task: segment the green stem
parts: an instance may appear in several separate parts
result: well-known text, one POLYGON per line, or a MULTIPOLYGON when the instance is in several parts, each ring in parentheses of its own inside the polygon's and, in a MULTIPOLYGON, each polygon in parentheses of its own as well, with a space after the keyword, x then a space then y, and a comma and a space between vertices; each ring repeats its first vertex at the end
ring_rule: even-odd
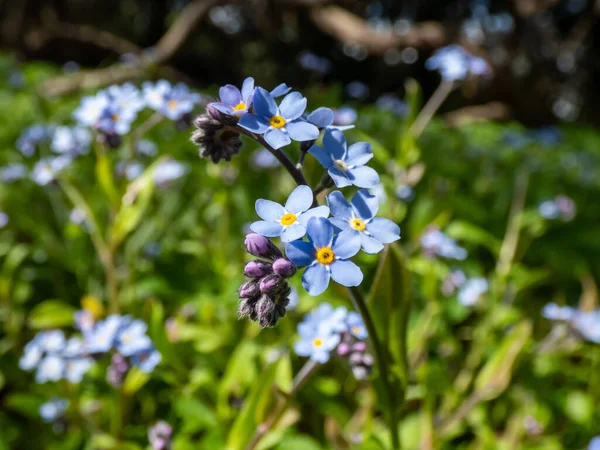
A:
POLYGON ((396 400, 394 391, 390 383, 389 376, 390 375, 387 355, 387 351, 378 337, 374 323, 365 301, 364 297, 358 287, 347 287, 351 299, 355 307, 360 313, 362 317, 369 336, 369 340, 373 349, 383 384, 384 389, 388 398, 390 406, 389 412, 389 428, 392 444, 392 449, 396 450, 400 449, 400 441, 398 433, 398 418, 396 412, 396 400))
POLYGON ((455 87, 454 81, 443 81, 436 90, 422 109, 410 128, 409 133, 416 138, 421 134, 431 120, 433 116, 455 87))

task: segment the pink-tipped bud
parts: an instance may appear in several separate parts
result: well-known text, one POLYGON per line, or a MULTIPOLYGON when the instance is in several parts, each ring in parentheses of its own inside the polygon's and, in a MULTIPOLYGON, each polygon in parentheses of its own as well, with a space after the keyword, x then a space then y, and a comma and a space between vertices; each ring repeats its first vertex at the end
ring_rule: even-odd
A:
POLYGON ((288 278, 293 276, 297 270, 296 266, 287 258, 280 258, 275 260, 272 267, 274 272, 278 275, 284 278, 288 278))
POLYGON ((253 255, 258 257, 267 255, 269 248, 269 241, 266 237, 253 233, 251 233, 246 236, 245 240, 245 244, 248 252, 253 255))
POLYGON ((350 351, 351 350, 350 346, 346 343, 340 343, 337 348, 337 351, 338 355, 343 356, 347 355, 350 351))
POLYGON ((239 294, 240 298, 251 298, 255 296, 260 293, 259 287, 257 282, 253 281, 251 281, 244 283, 239 289, 239 294))
POLYGON ((272 271, 272 267, 270 263, 264 261, 257 260, 249 262, 245 265, 244 270, 244 275, 248 277, 255 278, 261 278, 271 273, 272 271))
POLYGON ((275 275, 270 275, 261 279, 259 283, 261 293, 268 293, 272 292, 276 290, 281 286, 282 280, 279 276, 275 275))
POLYGON ((352 350, 355 351, 359 352, 363 352, 365 351, 367 347, 365 342, 359 341, 360 342, 356 342, 352 347, 352 350))

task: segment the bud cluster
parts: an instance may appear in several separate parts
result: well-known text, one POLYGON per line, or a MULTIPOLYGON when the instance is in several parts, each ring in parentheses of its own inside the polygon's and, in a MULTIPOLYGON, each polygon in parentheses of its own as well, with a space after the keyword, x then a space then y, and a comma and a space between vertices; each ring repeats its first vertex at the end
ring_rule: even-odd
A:
POLYGON ((261 259, 256 259, 247 263, 244 268, 244 275, 250 279, 239 288, 239 294, 241 301, 239 308, 240 317, 247 317, 251 320, 257 322, 262 327, 274 326, 281 317, 285 316, 291 290, 286 279, 294 275, 297 269, 293 263, 283 256, 280 250, 266 237, 251 233, 246 236, 245 243, 246 248, 249 253, 261 259))
POLYGON ((359 339, 349 332, 343 332, 341 336, 341 340, 336 350, 337 354, 347 360, 356 379, 361 380, 365 380, 371 375, 374 363, 374 359, 372 355, 367 352, 367 345, 365 341, 359 339))
POLYGON ((209 159, 215 164, 222 160, 230 161, 232 157, 238 154, 242 145, 239 133, 226 128, 225 123, 215 118, 208 114, 204 114, 197 117, 193 122, 196 129, 192 134, 191 139, 195 144, 199 146, 199 153, 201 157, 209 159))

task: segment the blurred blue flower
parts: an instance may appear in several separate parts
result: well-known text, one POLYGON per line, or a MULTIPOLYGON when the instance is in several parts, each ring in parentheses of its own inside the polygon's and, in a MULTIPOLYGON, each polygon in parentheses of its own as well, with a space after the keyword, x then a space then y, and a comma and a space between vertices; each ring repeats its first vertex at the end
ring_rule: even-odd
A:
POLYGON ((409 202, 414 199, 414 195, 415 195, 414 189, 410 186, 403 184, 402 185, 398 185, 396 188, 395 193, 398 198, 407 202, 409 202))
POLYGON ((77 329, 81 331, 84 335, 93 330, 95 323, 94 317, 92 313, 86 309, 74 312, 74 324, 77 329))
POLYGON ((187 174, 190 170, 189 166, 173 159, 169 158, 159 163, 155 168, 153 174, 154 183, 161 187, 166 187, 171 182, 187 174))
POLYGON ((553 199, 543 201, 538 206, 538 211, 541 216, 549 220, 558 219, 565 221, 570 221, 576 216, 576 207, 574 201, 568 197, 561 195, 553 199))
POLYGON ((40 186, 44 186, 56 180, 57 175, 72 164, 72 158, 67 155, 61 155, 54 157, 49 157, 41 159, 35 164, 31 172, 30 176, 33 181, 40 186))
POLYGON ((265 148, 260 149, 255 151, 252 155, 252 163, 255 167, 263 169, 268 169, 275 168, 279 166, 279 162, 275 156, 265 148))
POLYGON ((6 226, 9 222, 9 217, 5 212, 1 211, 0 212, 0 228, 2 228, 6 226))
POLYGON ((470 76, 486 76, 491 75, 491 68, 487 62, 483 59, 472 55, 462 47, 457 45, 450 45, 437 50, 426 62, 425 67, 429 70, 439 70, 443 80, 448 81, 455 81, 462 80, 470 76))
POLYGON ((298 60, 301 67, 308 70, 324 75, 331 71, 332 64, 328 59, 324 57, 320 57, 314 53, 310 51, 301 51, 298 56, 298 60))
POLYGON ((353 81, 348 84, 345 89, 349 96, 353 98, 359 99, 363 99, 368 96, 370 91, 368 86, 364 83, 359 81, 353 81))
POLYGON ((65 348, 66 340, 64 334, 61 330, 49 330, 38 334, 38 339, 41 344, 43 349, 48 352, 60 352, 65 348))
POLYGON ((328 361, 331 353, 340 342, 340 335, 324 327, 315 328, 302 323, 298 324, 298 330, 301 340, 295 343, 294 347, 294 351, 300 356, 308 357, 312 360, 319 363, 324 363, 328 361))
POLYGON ((588 446, 587 450, 600 450, 600 436, 595 436, 590 442, 588 446))
POLYGON ((61 356, 54 354, 49 354, 42 359, 38 364, 35 378, 37 383, 44 383, 48 381, 58 381, 63 378, 63 375, 65 367, 65 360, 61 356))
POLYGON ((288 145, 292 139, 296 141, 307 141, 316 139, 319 135, 319 131, 316 126, 305 121, 299 120, 306 108, 307 99, 298 92, 293 92, 285 96, 278 107, 273 96, 264 89, 257 87, 254 96, 254 113, 247 113, 240 118, 239 125, 252 133, 263 134, 266 142, 275 149, 288 145))
POLYGON ((138 161, 128 161, 122 160, 118 161, 115 167, 115 174, 119 177, 123 177, 130 181, 135 180, 141 176, 144 171, 144 165, 138 161))
POLYGON ((23 356, 19 359, 19 367, 23 370, 28 371, 32 370, 37 366, 41 359, 44 354, 44 350, 41 346, 39 340, 34 338, 33 340, 26 344, 24 348, 24 352, 23 356))
POLYGON ((376 196, 370 194, 365 188, 357 192, 349 204, 340 191, 335 191, 328 195, 327 199, 333 218, 329 220, 339 230, 354 234, 360 238, 363 251, 370 254, 379 253, 385 245, 400 239, 400 227, 388 219, 380 218, 375 218, 379 205, 376 196))
POLYGON ((85 375, 94 363, 94 359, 87 357, 75 357, 77 358, 66 359, 65 364, 64 371, 65 369, 64 378, 66 379, 71 383, 80 383, 85 375))
POLYGON ((280 236, 282 242, 290 242, 297 239, 301 239, 306 233, 309 219, 313 217, 327 217, 329 214, 329 208, 325 206, 320 206, 310 209, 313 202, 313 194, 310 187, 303 185, 294 189, 286 202, 285 207, 275 202, 262 199, 256 200, 256 213, 264 220, 255 222, 250 227, 254 232, 267 237, 275 237, 280 236))
POLYGON ((571 307, 567 306, 559 306, 554 303, 548 303, 543 307, 542 312, 542 316, 547 319, 557 321, 570 321, 574 319, 577 314, 577 310, 571 307))
POLYGON ((363 188, 371 188, 379 184, 379 176, 375 170, 364 165, 374 156, 371 149, 371 144, 364 142, 359 142, 352 145, 347 149, 345 137, 341 131, 333 129, 326 129, 323 139, 323 146, 314 145, 310 148, 309 153, 316 157, 320 164, 327 169, 329 174, 338 188, 354 185, 363 188))
POLYGON ((152 343, 150 339, 146 334, 147 326, 142 320, 134 320, 119 332, 116 342, 116 348, 123 356, 131 356, 136 353, 151 347, 152 343))
POLYGON ((158 150, 157 144, 148 139, 140 139, 136 145, 136 153, 146 156, 151 157, 156 155, 158 150))
POLYGON ((403 101, 395 96, 390 94, 383 94, 376 100, 375 105, 378 108, 382 110, 391 112, 400 117, 404 117, 407 112, 407 104, 403 101))
POLYGON ((347 319, 348 331, 357 338, 362 340, 367 338, 368 334, 362 318, 360 314, 356 312, 352 311, 348 313, 347 319))
POLYGON ((440 231, 437 227, 430 226, 421 237, 420 243, 426 256, 430 257, 439 256, 451 259, 462 260, 466 259, 467 255, 467 251, 461 247, 453 240, 440 231))
POLYGON ((461 286, 458 293, 458 299, 459 303, 465 306, 472 306, 476 304, 479 300, 483 294, 487 292, 489 287, 488 282, 485 278, 473 278, 465 281, 461 286))
POLYGON ((594 311, 578 311, 572 320, 572 325, 581 335, 586 340, 596 343, 600 343, 600 310, 596 310, 594 311))
POLYGON ((343 106, 334 110, 334 117, 333 124, 340 126, 345 126, 354 124, 357 118, 357 114, 355 109, 347 106, 343 106))
POLYGON ((333 308, 333 306, 328 303, 323 303, 304 316, 303 323, 315 329, 321 328, 325 328, 333 332, 340 333, 346 331, 348 327, 347 324, 348 310, 344 307, 333 308))
POLYGON ((91 354, 108 352, 115 345, 118 333, 124 327, 128 325, 130 321, 129 317, 116 315, 110 315, 105 320, 97 322, 91 331, 84 335, 85 339, 85 348, 87 353, 91 354))
POLYGON ((54 397, 49 401, 45 403, 40 406, 39 411, 40 416, 44 422, 49 423, 55 422, 61 418, 69 405, 69 401, 65 399, 59 398, 54 397))
POLYGON ((143 96, 147 106, 172 120, 180 120, 184 115, 192 112, 194 105, 199 103, 201 99, 200 95, 196 93, 192 93, 187 85, 183 83, 172 85, 166 80, 160 80, 155 83, 147 82, 142 85, 143 92, 143 96))
POLYGON ((17 148, 24 156, 29 157, 33 155, 40 144, 47 142, 51 139, 54 129, 54 125, 45 125, 37 124, 24 129, 17 140, 16 145, 17 148))
POLYGON ((290 293, 288 296, 288 303, 287 308, 288 310, 294 308, 298 305, 299 299, 299 295, 298 291, 294 287, 290 287, 290 293))
POLYGON ((234 116, 240 116, 248 112, 252 105, 255 89, 254 78, 248 77, 243 82, 241 90, 230 84, 223 86, 219 89, 220 102, 211 103, 212 106, 219 111, 227 115, 234 116))
POLYGON ((329 283, 330 278, 344 286, 358 286, 362 281, 363 275, 359 268, 348 259, 356 254, 360 249, 361 244, 360 237, 352 233, 342 232, 334 238, 334 227, 328 219, 322 217, 310 218, 307 227, 307 235, 310 242, 296 241, 288 243, 286 247, 286 254, 291 261, 298 266, 308 266, 303 275, 302 280, 303 285, 310 295, 316 296, 325 291, 329 283))
POLYGON ((64 126, 60 126, 55 129, 51 144, 52 150, 57 153, 68 155, 72 157, 88 153, 92 138, 88 129, 80 126, 70 127, 64 126))
POLYGON ((4 166, 0 169, 0 180, 5 183, 10 183, 27 177, 28 169, 26 165, 19 163, 12 163, 4 166))
POLYGON ((134 366, 139 367, 142 371, 147 373, 152 372, 161 360, 162 359, 161 354, 152 347, 143 350, 136 353, 132 356, 131 361, 134 366))

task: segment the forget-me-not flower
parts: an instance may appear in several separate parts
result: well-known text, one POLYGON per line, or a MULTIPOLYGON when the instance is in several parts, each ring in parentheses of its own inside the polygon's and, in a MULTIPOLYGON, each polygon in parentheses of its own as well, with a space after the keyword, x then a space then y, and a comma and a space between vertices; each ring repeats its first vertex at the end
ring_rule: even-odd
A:
POLYGON ((307 141, 315 139, 319 136, 319 131, 316 126, 300 119, 306 108, 307 99, 298 92, 292 92, 286 95, 278 107, 272 95, 262 88, 257 87, 254 94, 253 107, 254 112, 245 114, 240 118, 239 125, 252 133, 263 134, 266 142, 274 148, 278 149, 291 143, 291 140, 300 141, 307 141))
POLYGON ((20 153, 27 157, 29 157, 33 155, 39 145, 50 140, 54 131, 54 125, 48 125, 36 124, 24 129, 16 142, 16 146, 20 153))
POLYGON ((54 152, 71 156, 75 156, 89 153, 89 147, 92 139, 88 129, 80 126, 69 127, 65 126, 60 126, 56 128, 52 140, 51 147, 54 152))
POLYGON ((144 99, 148 107, 156 111, 172 120, 178 120, 186 114, 190 113, 193 109, 195 104, 199 103, 201 99, 200 95, 196 93, 192 93, 187 85, 183 83, 172 85, 166 80, 160 80, 155 83, 147 82, 142 85, 144 99))
POLYGON ((333 110, 329 108, 325 107, 320 107, 315 110, 306 116, 306 120, 316 126, 320 129, 331 128, 341 130, 345 130, 354 128, 354 124, 338 125, 334 125, 335 114, 333 110))
POLYGON ((430 226, 421 237, 420 242, 426 256, 431 257, 438 255, 449 259, 464 260, 467 256, 467 251, 458 245, 456 241, 446 235, 435 226, 430 226))
POLYGON ((163 187, 168 185, 171 182, 187 174, 190 170, 189 166, 174 159, 170 158, 161 162, 154 168, 153 177, 154 182, 159 186, 163 187))
POLYGON ((134 320, 125 328, 119 333, 116 346, 118 351, 125 356, 130 356, 136 353, 151 347, 152 343, 150 339, 146 334, 147 326, 142 320, 134 320))
POLYGON ((360 237, 353 233, 341 232, 334 239, 334 227, 327 218, 318 217, 310 219, 307 225, 307 235, 310 242, 296 241, 288 243, 286 247, 286 254, 291 261, 298 266, 307 266, 302 278, 303 285, 310 295, 318 295, 325 291, 329 283, 330 277, 343 286, 358 286, 362 281, 363 275, 357 265, 347 259, 356 254, 360 249, 361 244, 360 237))
POLYGON ((77 383, 81 382, 84 376, 90 368, 94 363, 94 359, 87 357, 78 357, 74 358, 65 360, 65 364, 64 371, 65 369, 64 377, 71 383, 77 383))
POLYGON ((301 340, 295 343, 294 350, 298 355, 308 357, 315 362, 324 363, 329 360, 331 351, 340 343, 340 334, 333 331, 326 327, 314 327, 309 324, 302 323, 298 325, 298 330, 301 340))
POLYGON ((72 164, 72 158, 67 155, 61 155, 54 157, 49 157, 41 159, 35 164, 31 172, 30 176, 33 181, 40 186, 44 186, 56 180, 57 175, 72 164))
POLYGON ((4 166, 0 169, 0 181, 7 183, 11 183, 22 179, 26 177, 28 173, 28 169, 26 165, 19 163, 12 163, 4 166))
POLYGON ((254 78, 248 77, 243 82, 241 90, 230 84, 223 86, 219 89, 220 102, 211 103, 212 106, 219 111, 227 115, 234 116, 240 116, 248 112, 252 105, 255 88, 254 78))
POLYGON ((439 70, 443 80, 448 81, 456 81, 465 79, 468 75, 479 76, 486 76, 491 74, 491 68, 487 62, 483 59, 472 55, 462 47, 457 45, 449 45, 438 50, 426 61, 425 66, 428 70, 439 70))
POLYGON ((317 308, 313 309, 310 313, 306 314, 302 323, 315 329, 323 327, 333 332, 341 333, 347 330, 347 320, 348 312, 346 308, 341 306, 335 308, 328 303, 321 303, 317 308))
POLYGON ((400 227, 388 219, 380 218, 375 218, 379 205, 377 198, 369 193, 366 189, 362 189, 355 194, 350 203, 344 197, 340 191, 335 191, 328 195, 327 199, 331 212, 334 217, 329 220, 340 230, 355 234, 360 237, 362 249, 367 253, 372 254, 377 253, 383 249, 384 245, 400 239, 400 227))
POLYGON ((373 157, 371 144, 364 142, 359 142, 354 144, 347 148, 345 137, 340 130, 332 129, 326 129, 323 138, 323 146, 314 145, 310 148, 309 153, 316 157, 320 164, 327 169, 330 176, 338 188, 354 185, 363 188, 372 188, 379 184, 379 176, 375 170, 364 165, 373 157))
POLYGON ((86 351, 91 354, 108 352, 114 346, 119 330, 129 323, 129 318, 116 315, 109 316, 103 321, 98 322, 92 330, 86 335, 85 344, 86 351))
POLYGON ((251 230, 258 234, 268 237, 281 237, 282 242, 290 242, 294 240, 302 238, 306 233, 308 221, 313 217, 327 217, 329 214, 329 208, 325 206, 321 206, 311 209, 310 208, 313 202, 313 194, 311 188, 305 185, 301 185, 294 189, 288 198, 284 206, 272 201, 261 199, 256 200, 256 212, 264 220, 255 222, 250 226, 251 230))
POLYGON ((56 421, 61 418, 69 405, 69 401, 65 399, 57 398, 52 398, 51 400, 45 403, 40 406, 39 411, 40 416, 44 422, 48 423, 52 423, 56 421))
POLYGON ((465 306, 472 306, 476 304, 483 294, 488 291, 488 281, 484 278, 472 278, 474 279, 469 279, 463 283, 459 290, 458 295, 458 299, 459 303, 465 306))
POLYGON ((348 331, 357 338, 362 340, 367 338, 368 334, 363 320, 360 314, 354 311, 348 313, 346 321, 348 327, 348 331))
POLYGON ((46 356, 39 362, 35 378, 37 383, 44 383, 47 381, 57 381, 62 379, 65 366, 65 360, 60 356, 56 354, 50 354, 46 356))
POLYGON ((152 347, 150 347, 132 355, 131 361, 133 365, 140 368, 144 372, 148 373, 154 370, 154 369, 162 359, 161 354, 152 347))
POLYGON ((577 309, 567 306, 560 306, 555 303, 548 303, 543 307, 542 312, 542 316, 547 319, 557 321, 570 321, 574 319, 577 314, 577 309))

